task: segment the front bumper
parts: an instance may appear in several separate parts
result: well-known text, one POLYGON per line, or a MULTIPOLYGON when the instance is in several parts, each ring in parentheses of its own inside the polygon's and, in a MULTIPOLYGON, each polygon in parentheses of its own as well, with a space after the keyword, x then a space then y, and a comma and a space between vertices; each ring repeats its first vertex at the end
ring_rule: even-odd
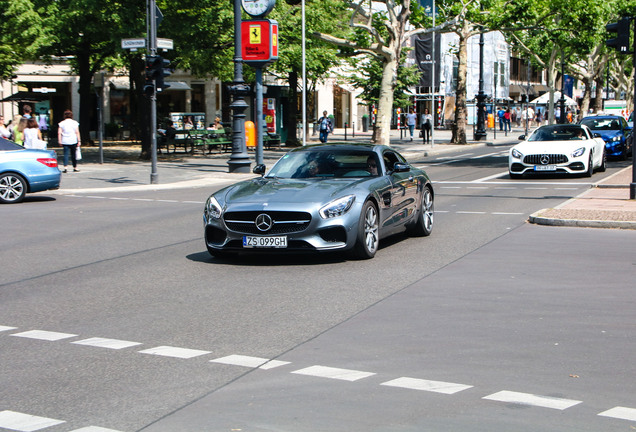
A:
POLYGON ((580 157, 570 159, 567 155, 561 154, 546 155, 544 154, 536 154, 534 155, 524 155, 522 159, 518 159, 510 158, 509 163, 509 172, 515 174, 521 175, 527 173, 555 173, 580 174, 587 171, 586 158, 587 154, 580 157))

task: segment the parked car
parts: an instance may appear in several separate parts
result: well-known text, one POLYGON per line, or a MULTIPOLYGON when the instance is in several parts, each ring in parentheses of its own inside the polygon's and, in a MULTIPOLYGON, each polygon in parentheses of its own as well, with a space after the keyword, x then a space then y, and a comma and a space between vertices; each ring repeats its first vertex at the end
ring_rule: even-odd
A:
POLYGON ((0 138, 0 203, 17 203, 22 201, 27 193, 30 193, 59 188, 61 177, 61 173, 58 167, 55 151, 49 150, 26 149, 21 146, 3 138, 0 138))
POLYGON ((631 147, 629 147, 628 139, 632 132, 632 127, 629 126, 627 121, 622 116, 612 115, 599 115, 595 116, 589 116, 582 119, 579 124, 588 126, 593 133, 599 133, 605 142, 606 150, 607 157, 616 157, 625 160, 631 152, 631 147))
POLYGON ((240 182, 220 190, 208 198, 203 215, 205 243, 210 254, 221 257, 247 251, 269 253, 284 251, 331 251, 350 250, 355 257, 363 259, 372 258, 377 251, 380 239, 405 230, 416 236, 428 236, 432 233, 434 218, 434 192, 430 179, 424 171, 413 167, 400 154, 390 147, 367 144, 326 144, 308 146, 292 150, 279 159, 266 175, 264 165, 255 166, 254 173, 263 177, 240 182))
POLYGON ((581 174, 592 177, 594 170, 605 171, 606 167, 605 148, 605 141, 597 134, 593 134, 586 125, 565 124, 543 126, 535 130, 527 139, 523 135, 518 138, 525 140, 511 148, 509 152, 509 174, 512 179, 520 178, 527 173, 556 173, 581 174))

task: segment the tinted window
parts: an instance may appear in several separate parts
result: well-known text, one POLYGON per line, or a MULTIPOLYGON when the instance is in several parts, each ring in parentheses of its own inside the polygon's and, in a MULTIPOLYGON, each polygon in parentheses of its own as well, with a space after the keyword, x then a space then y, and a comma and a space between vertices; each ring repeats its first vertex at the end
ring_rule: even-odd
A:
POLYGON ((286 154, 275 164, 266 177, 289 178, 334 178, 357 177, 368 177, 376 174, 371 173, 368 166, 372 160, 377 163, 377 158, 374 152, 366 150, 333 150, 303 151, 297 151, 286 154))
POLYGON ((0 138, 0 150, 5 150, 3 151, 10 150, 19 150, 24 149, 23 147, 13 142, 3 138, 0 138))

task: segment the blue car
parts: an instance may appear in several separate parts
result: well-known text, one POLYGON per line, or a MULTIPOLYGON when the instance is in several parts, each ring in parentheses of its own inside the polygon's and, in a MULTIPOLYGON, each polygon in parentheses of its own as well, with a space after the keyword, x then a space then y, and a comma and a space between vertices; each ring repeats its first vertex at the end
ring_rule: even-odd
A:
POLYGON ((3 138, 0 138, 0 203, 8 204, 21 202, 27 193, 30 193, 59 188, 61 177, 61 173, 58 167, 57 158, 55 151, 47 150, 26 149, 21 146, 3 138))
POLYGON ((610 115, 586 116, 580 123, 589 127, 593 133, 600 135, 606 143, 605 148, 607 157, 613 157, 625 160, 631 152, 631 142, 634 140, 628 139, 632 133, 632 128, 622 116, 610 115))

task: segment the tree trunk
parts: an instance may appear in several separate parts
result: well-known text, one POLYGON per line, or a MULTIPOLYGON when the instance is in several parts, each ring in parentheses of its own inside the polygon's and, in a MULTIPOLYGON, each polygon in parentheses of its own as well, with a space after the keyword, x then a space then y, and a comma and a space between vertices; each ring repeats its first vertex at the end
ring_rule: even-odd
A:
POLYGON ((391 121, 393 109, 393 91, 397 74, 397 70, 398 62, 396 58, 385 60, 378 103, 378 112, 376 120, 376 124, 374 130, 373 143, 381 145, 390 145, 390 139, 391 121))
POLYGON ((554 94, 556 82, 556 60, 558 52, 557 49, 553 49, 546 69, 547 71, 547 80, 549 91, 550 96, 548 106, 548 124, 555 124, 554 105, 554 94))
POLYGON ((90 57, 88 53, 84 51, 77 53, 77 59, 79 70, 79 115, 78 117, 80 133, 82 144, 88 144, 90 141, 90 114, 92 111, 90 103, 91 101, 91 95, 92 75, 90 64, 90 57))
POLYGON ((592 81, 590 77, 586 76, 583 81, 585 88, 583 98, 581 103, 580 112, 577 120, 579 121, 586 116, 589 110, 591 99, 592 85, 592 81))
POLYGON ((604 92, 603 83, 603 79, 600 75, 599 77, 595 78, 596 86, 596 92, 594 108, 594 112, 597 113, 601 112, 603 109, 603 90, 604 92))
POLYGON ((298 110, 297 106, 298 98, 298 72, 291 70, 288 75, 289 93, 287 112, 287 116, 285 120, 285 126, 287 129, 287 135, 286 146, 291 147, 296 147, 302 145, 301 141, 297 137, 297 124, 298 110))
POLYGON ((464 34, 467 34, 466 25, 460 35, 459 33, 458 60, 458 73, 456 93, 455 123, 453 126, 453 133, 451 143, 458 144, 466 144, 467 140, 466 136, 467 118, 467 109, 466 105, 467 95, 467 39, 464 34))

